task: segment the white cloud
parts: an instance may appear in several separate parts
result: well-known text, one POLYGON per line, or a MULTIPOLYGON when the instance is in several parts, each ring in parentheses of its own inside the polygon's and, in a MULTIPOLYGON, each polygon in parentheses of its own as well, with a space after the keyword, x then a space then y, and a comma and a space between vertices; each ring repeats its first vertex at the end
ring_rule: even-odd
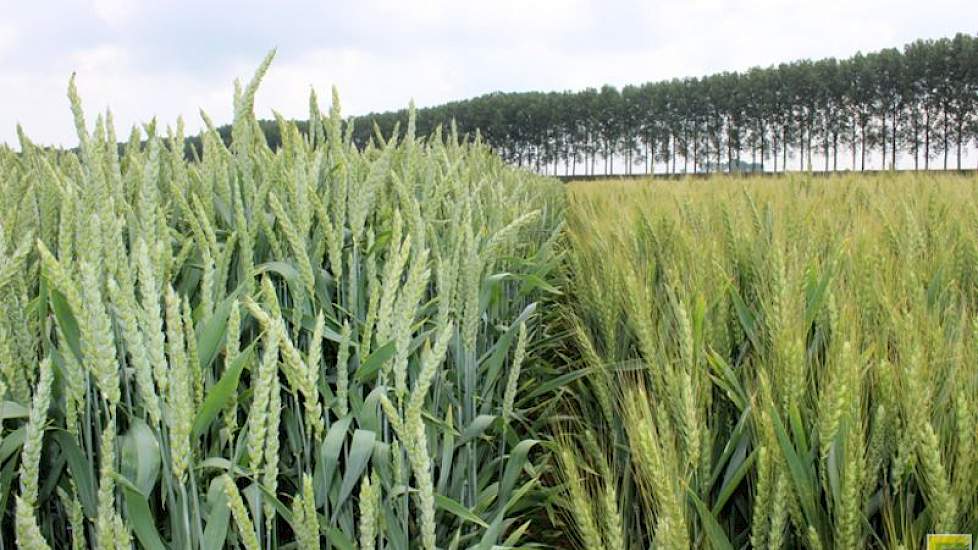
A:
POLYGON ((97 17, 107 24, 113 27, 121 27, 129 23, 138 12, 139 3, 131 0, 91 0, 92 8, 97 17))
POLYGON ((129 56, 125 48, 120 45, 110 44, 105 44, 94 47, 73 52, 69 55, 69 59, 79 72, 93 74, 116 74, 125 71, 130 60, 129 56))
POLYGON ((457 91, 449 76, 451 71, 446 54, 430 52, 393 58, 357 49, 330 49, 310 52, 293 59, 273 64, 263 83, 256 105, 259 114, 268 113, 273 108, 288 116, 303 117, 307 115, 308 98, 310 87, 316 89, 324 109, 329 100, 330 90, 333 85, 338 88, 344 111, 348 113, 359 113, 405 107, 412 98, 423 104, 440 101, 457 91))
POLYGON ((116 45, 103 45, 66 55, 68 71, 47 73, 32 71, 0 73, 0 105, 17 105, 18 109, 0 108, 0 141, 11 143, 16 139, 14 128, 20 122, 31 138, 38 143, 72 146, 77 142, 66 93, 69 74, 74 70, 77 75, 76 84, 90 125, 99 113, 111 108, 118 136, 126 136, 131 127, 157 116, 163 125, 172 125, 180 115, 186 118, 188 128, 196 129, 201 126, 197 111, 203 107, 215 120, 224 121, 230 119, 232 90, 230 74, 213 79, 202 79, 195 75, 177 72, 147 71, 133 65, 127 51, 116 45))
POLYGON ((18 32, 12 25, 0 23, 0 62, 2 62, 9 51, 11 51, 15 44, 18 36, 18 32))

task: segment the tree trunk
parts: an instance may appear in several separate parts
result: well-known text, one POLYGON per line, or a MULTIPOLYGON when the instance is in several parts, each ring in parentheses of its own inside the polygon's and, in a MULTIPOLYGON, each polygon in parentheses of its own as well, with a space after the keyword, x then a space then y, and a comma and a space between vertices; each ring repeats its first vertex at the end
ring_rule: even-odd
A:
POLYGON ((727 172, 732 174, 733 168, 733 160, 732 145, 733 147, 732 139, 728 135, 727 146, 727 154, 728 168, 727 172))
POLYGON ((925 109, 925 126, 924 130, 925 136, 925 150, 924 169, 929 170, 930 145, 930 114, 929 109, 925 109))
POLYGON ((807 161, 808 167, 808 171, 812 171, 813 167, 812 160, 813 151, 812 144, 812 133, 811 129, 812 125, 810 120, 809 122, 808 127, 809 130, 806 135, 807 161))
POLYGON ((689 145, 688 134, 684 128, 683 137, 684 135, 684 140, 683 155, 684 159, 683 166, 683 172, 684 174, 688 172, 689 152, 689 145))
POLYGON ((802 125, 799 128, 799 171, 804 173, 804 163, 806 152, 805 129, 802 125))
POLYGON ((913 143, 914 169, 916 172, 919 168, 919 147, 920 143, 919 134, 919 125, 918 114, 914 110, 911 115, 911 122, 913 137, 913 143))
POLYGON ((732 151, 733 143, 731 132, 730 124, 728 120, 727 127, 727 148, 726 148, 728 168, 727 173, 732 173, 733 167, 733 155, 732 151))
POLYGON ((588 141, 586 135, 583 146, 582 163, 583 161, 583 175, 588 176, 588 166, 589 162, 588 153, 588 141))
POLYGON ((852 157, 851 170, 855 172, 856 166, 856 151, 857 147, 856 132, 856 126, 854 120, 851 126, 851 153, 852 157))
POLYGON ((765 170, 765 153, 766 129, 762 124, 760 131, 760 167, 762 174, 765 170))
POLYGON ((885 171, 886 169, 886 115, 884 110, 882 114, 881 129, 881 148, 882 152, 881 161, 881 170, 885 171))
POLYGON ((740 137, 740 129, 741 128, 737 127, 735 133, 737 138, 733 141, 732 152, 733 164, 736 168, 738 172, 742 172, 741 157, 741 153, 742 145, 740 137))
POLYGON ((838 171, 838 133, 833 131, 833 171, 838 171))
POLYGON ((787 135, 788 129, 787 124, 783 126, 783 136, 782 143, 783 153, 782 171, 788 171, 787 163, 787 159, 788 139, 787 135))
POLYGON ((649 145, 649 170, 650 174, 656 174, 656 143, 654 140, 650 140, 649 145))
POLYGON ((706 128, 704 145, 705 149, 704 153, 705 167, 705 173, 709 174, 711 170, 710 167, 710 151, 709 147, 710 143, 710 128, 707 122, 706 128))
POLYGON ((910 116, 912 116, 913 138, 914 169, 916 172, 919 168, 919 147, 920 143, 919 134, 919 124, 918 115, 916 112, 910 116))
POLYGON ((957 134, 957 170, 961 171, 962 167, 962 154, 963 132, 963 117, 959 117, 958 123, 957 134))
POLYGON ((891 169, 896 170, 897 137, 897 131, 898 117, 899 111, 895 110, 893 114, 892 121, 891 147, 892 151, 891 160, 891 169))
POLYGON ((824 171, 827 172, 829 171, 830 152, 830 145, 829 132, 827 127, 824 128, 825 136, 823 140, 824 167, 824 171))
POLYGON ((943 131, 944 137, 944 169, 947 170, 947 132, 947 107, 944 110, 944 133, 943 131))
POLYGON ((860 135, 861 143, 860 147, 861 151, 861 171, 865 171, 866 157, 866 121, 862 119, 861 124, 861 137, 860 135))

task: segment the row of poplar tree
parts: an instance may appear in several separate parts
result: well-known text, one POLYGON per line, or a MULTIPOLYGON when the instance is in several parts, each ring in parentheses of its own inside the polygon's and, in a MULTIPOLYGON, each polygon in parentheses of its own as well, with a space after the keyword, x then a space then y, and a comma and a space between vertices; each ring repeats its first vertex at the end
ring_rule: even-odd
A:
MULTIPOLYGON (((978 37, 960 33, 952 38, 918 40, 905 46, 841 59, 802 60, 765 68, 625 86, 560 92, 496 93, 417 110, 418 133, 425 134, 454 122, 461 133, 476 133, 510 162, 546 173, 568 175, 703 172, 741 170, 824 170, 882 168, 961 169, 978 140, 978 37)), ((398 122, 403 130, 407 120, 407 110, 368 114, 358 119, 354 137, 363 144, 374 135, 374 124, 386 136, 398 122)))

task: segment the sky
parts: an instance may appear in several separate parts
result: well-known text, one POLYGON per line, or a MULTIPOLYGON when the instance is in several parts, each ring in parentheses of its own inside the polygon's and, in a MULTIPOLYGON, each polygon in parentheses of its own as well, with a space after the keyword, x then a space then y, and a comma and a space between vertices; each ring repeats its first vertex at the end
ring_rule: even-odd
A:
POLYGON ((287 117, 307 118, 310 88, 326 99, 333 84, 339 89, 344 115, 404 108, 412 98, 421 107, 496 91, 573 90, 610 83, 616 86, 774 64, 800 58, 847 57, 855 53, 902 45, 912 40, 978 32, 978 3, 973 0, 673 0, 669 1, 587 0, 402 1, 193 0, 0 0, 0 141, 15 145, 18 122, 35 143, 73 147, 77 142, 66 95, 68 80, 73 71, 90 123, 97 112, 111 107, 118 135, 127 135, 130 127, 155 117, 166 126, 183 117, 190 133, 199 129, 201 108, 219 125, 230 121, 234 78, 248 79, 267 51, 277 47, 277 56, 257 96, 256 111, 260 118, 270 118, 273 109, 287 117))

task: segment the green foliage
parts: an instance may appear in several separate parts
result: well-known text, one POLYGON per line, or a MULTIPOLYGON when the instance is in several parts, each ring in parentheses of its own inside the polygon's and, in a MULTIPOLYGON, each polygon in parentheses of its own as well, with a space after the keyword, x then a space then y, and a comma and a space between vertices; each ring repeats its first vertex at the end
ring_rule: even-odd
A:
POLYGON ((311 100, 311 133, 280 120, 281 147, 270 148, 252 112, 253 100, 271 55, 246 86, 236 88, 232 142, 227 146, 214 129, 203 134, 200 160, 185 160, 182 122, 162 135, 154 123, 137 130, 120 153, 108 113, 89 126, 72 84, 69 92, 80 141, 77 152, 41 150, 23 138, 21 153, 0 149, 0 488, 0 539, 27 547, 174 548, 356 548, 483 548, 518 545, 527 533, 527 503, 538 492, 539 456, 527 408, 547 399, 524 399, 542 360, 534 352, 546 334, 535 311, 558 263, 552 246, 562 221, 563 191, 557 183, 509 168, 481 143, 460 141, 456 134, 419 139, 412 118, 403 134, 390 132, 361 148, 352 143, 353 122, 342 120, 337 97, 327 115, 311 100))

